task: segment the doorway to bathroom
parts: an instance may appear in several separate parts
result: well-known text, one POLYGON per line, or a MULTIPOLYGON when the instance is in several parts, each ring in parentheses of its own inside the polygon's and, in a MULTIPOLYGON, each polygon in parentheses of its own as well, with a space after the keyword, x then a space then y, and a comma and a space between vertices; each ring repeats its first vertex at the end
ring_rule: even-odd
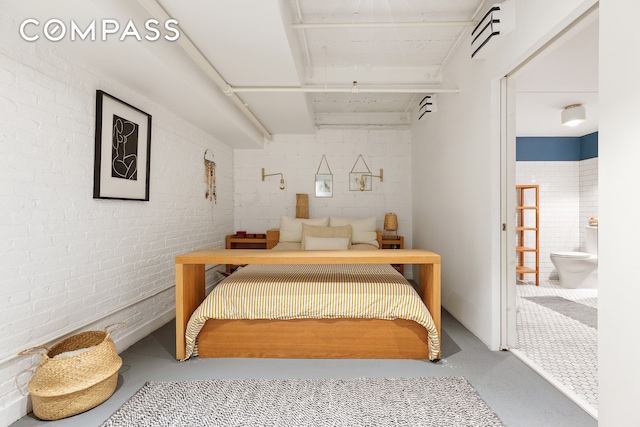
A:
POLYGON ((502 246, 505 253, 503 257, 502 327, 503 345, 524 361, 597 419, 598 398, 597 367, 597 289, 561 287, 556 267, 551 260, 551 253, 586 252, 585 227, 598 216, 597 102, 598 98, 598 17, 596 8, 574 23, 533 57, 504 79, 501 85, 503 107, 503 171, 507 178, 502 181, 502 204, 504 223, 507 228, 502 246), (537 231, 539 264, 533 266, 540 278, 537 284, 535 274, 516 275, 515 268, 522 256, 531 258, 531 252, 516 252, 516 220, 513 214, 516 207, 516 185, 537 185, 539 189, 539 226, 537 231), (586 109, 587 120, 575 129, 560 125, 562 108, 578 103, 586 109))

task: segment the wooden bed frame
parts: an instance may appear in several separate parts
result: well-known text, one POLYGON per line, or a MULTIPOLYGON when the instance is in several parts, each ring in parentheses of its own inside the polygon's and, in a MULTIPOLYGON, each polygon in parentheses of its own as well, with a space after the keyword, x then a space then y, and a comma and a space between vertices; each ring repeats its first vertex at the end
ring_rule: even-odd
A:
MULTIPOLYGON (((392 320, 368 319, 306 319, 284 320, 219 320, 209 319, 198 336, 198 357, 257 357, 280 358, 383 358, 426 359, 428 354, 427 330, 416 322, 400 319, 392 320)), ((441 292, 440 288, 441 260, 439 255, 423 249, 394 249, 333 251, 278 251, 251 249, 247 250, 201 250, 176 256, 176 358, 182 361, 186 356, 185 332, 189 318, 205 298, 205 264, 415 264, 419 266, 418 291, 428 309, 441 337, 441 292)), ((273 246, 273 233, 268 233, 267 240, 271 237, 273 246)))

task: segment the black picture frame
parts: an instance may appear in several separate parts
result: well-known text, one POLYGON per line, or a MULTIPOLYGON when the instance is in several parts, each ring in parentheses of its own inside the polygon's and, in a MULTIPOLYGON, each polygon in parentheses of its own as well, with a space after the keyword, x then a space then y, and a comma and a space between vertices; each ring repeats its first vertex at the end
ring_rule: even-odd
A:
POLYGON ((148 201, 149 197, 150 165, 152 116, 133 106, 101 90, 96 90, 95 160, 94 165, 94 181, 93 198, 148 201))

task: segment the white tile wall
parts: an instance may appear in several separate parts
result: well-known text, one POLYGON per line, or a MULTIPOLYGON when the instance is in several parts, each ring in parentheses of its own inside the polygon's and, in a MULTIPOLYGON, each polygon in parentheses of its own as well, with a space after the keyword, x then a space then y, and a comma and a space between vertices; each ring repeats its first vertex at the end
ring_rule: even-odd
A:
MULTIPOLYGON (((598 218, 598 158, 586 159, 580 162, 580 224, 587 224, 590 217, 598 218)), ((585 234, 584 227, 580 227, 580 245, 581 251, 585 251, 585 234)))
MULTIPOLYGON (((264 233, 267 229, 279 227, 280 215, 295 216, 296 192, 309 194, 309 217, 338 216, 362 217, 377 216, 378 226, 382 230, 385 212, 394 212, 398 215, 399 233, 405 236, 405 247, 411 248, 412 219, 411 198, 411 138, 409 130, 376 130, 320 129, 313 135, 276 135, 273 141, 267 141, 261 150, 235 150, 234 174, 235 184, 234 226, 236 230, 244 230, 250 233, 264 233), (383 168, 383 181, 373 177, 372 191, 350 191, 348 183, 349 174, 360 153, 363 157, 372 173, 377 176, 383 168), (314 182, 323 155, 325 155, 333 176, 333 198, 315 198, 314 182), (283 191, 279 190, 279 176, 267 177, 265 181, 261 182, 261 170, 264 166, 266 173, 284 173, 287 188, 283 191)), ((319 173, 329 173, 324 162, 319 173)), ((362 170, 364 164, 360 161, 356 170, 362 170)))
MULTIPOLYGON (((550 260, 550 253, 560 251, 573 251, 584 250, 584 228, 589 217, 597 216, 597 158, 581 161, 522 161, 516 162, 516 184, 538 184, 540 189, 540 254, 540 277, 557 279, 557 274, 550 260)), ((526 262, 531 262, 531 254, 526 262)), ((533 278, 525 276, 525 280, 533 278)))
POLYGON ((0 409, 0 426, 7 421, 6 413, 26 410, 26 386, 37 357, 15 357, 19 351, 32 346, 45 344, 79 328, 101 328, 115 321, 125 321, 128 327, 123 333, 142 328, 149 322, 174 309, 174 258, 177 254, 206 247, 224 247, 224 236, 233 229, 233 150, 160 106, 108 77, 95 72, 52 43, 15 43, 15 22, 0 12, 0 219, 0 409), (94 200, 92 196, 94 153, 95 89, 101 89, 153 115, 151 154, 150 202, 94 200), (213 149, 217 162, 218 201, 215 205, 205 199, 203 155, 206 148, 213 149))

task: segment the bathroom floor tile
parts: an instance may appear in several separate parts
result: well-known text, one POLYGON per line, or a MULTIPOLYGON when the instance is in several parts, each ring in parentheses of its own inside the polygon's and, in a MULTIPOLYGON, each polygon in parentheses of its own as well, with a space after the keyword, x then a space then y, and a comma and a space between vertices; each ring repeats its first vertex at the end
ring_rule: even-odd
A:
POLYGON ((517 349, 524 353, 543 370, 571 390, 597 411, 598 405, 598 388, 597 329, 553 310, 522 297, 557 296, 597 309, 597 289, 568 289, 560 287, 556 280, 541 280, 537 288, 533 282, 517 282, 517 349))

